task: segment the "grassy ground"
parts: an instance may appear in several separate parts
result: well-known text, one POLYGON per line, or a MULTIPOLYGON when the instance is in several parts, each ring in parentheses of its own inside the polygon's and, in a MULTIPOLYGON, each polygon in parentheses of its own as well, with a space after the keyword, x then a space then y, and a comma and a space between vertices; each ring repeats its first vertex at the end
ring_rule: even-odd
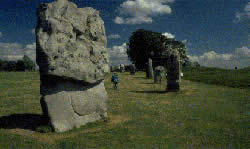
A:
POLYGON ((250 74, 249 72, 250 68, 250 67, 242 69, 234 70, 229 70, 217 68, 200 67, 200 68, 189 67, 183 69, 184 77, 184 79, 192 81, 201 82, 211 84, 227 86, 237 88, 248 88, 250 84, 249 80, 250 74))
POLYGON ((164 93, 166 85, 166 80, 161 84, 153 84, 153 80, 145 78, 145 73, 139 72, 134 77, 127 73, 119 74, 120 82, 118 86, 118 90, 114 90, 110 81, 111 73, 105 78, 105 86, 109 96, 108 107, 108 113, 109 117, 107 122, 101 121, 89 124, 77 129, 63 133, 41 133, 34 131, 39 125, 41 121, 41 110, 39 100, 39 74, 36 72, 7 72, 0 72, 0 146, 4 149, 41 149, 39 148, 65 149, 72 148, 76 149, 89 148, 114 148, 118 149, 123 148, 188 148, 238 148, 247 148, 248 140, 248 124, 249 116, 247 110, 250 108, 248 99, 249 93, 247 89, 240 89, 193 82, 185 80, 181 82, 181 91, 176 93, 164 93))

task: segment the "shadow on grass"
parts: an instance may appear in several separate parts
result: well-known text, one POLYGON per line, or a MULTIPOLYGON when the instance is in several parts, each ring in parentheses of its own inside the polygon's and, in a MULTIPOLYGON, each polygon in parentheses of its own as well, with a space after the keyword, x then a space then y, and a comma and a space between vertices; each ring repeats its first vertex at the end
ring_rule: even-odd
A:
POLYGON ((138 93, 155 93, 162 94, 169 93, 166 91, 131 91, 129 92, 138 93))
POLYGON ((156 84, 152 82, 148 83, 141 83, 144 84, 156 84))
POLYGON ((7 129, 16 129, 14 128, 26 129, 34 131, 36 131, 36 129, 42 126, 44 126, 48 125, 48 118, 47 118, 42 115, 34 114, 29 114, 25 113, 23 114, 13 114, 6 116, 4 116, 0 117, 0 128, 7 129))
POLYGON ((145 77, 134 77, 132 78, 139 79, 148 79, 145 77))

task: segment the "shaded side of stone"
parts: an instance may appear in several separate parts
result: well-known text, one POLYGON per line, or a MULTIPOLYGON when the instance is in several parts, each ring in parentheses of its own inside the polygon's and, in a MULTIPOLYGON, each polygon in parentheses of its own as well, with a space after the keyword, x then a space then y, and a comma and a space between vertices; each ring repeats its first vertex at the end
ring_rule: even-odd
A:
POLYGON ((130 67, 130 73, 131 75, 135 75, 136 71, 136 68, 134 64, 131 64, 130 67))
POLYGON ((167 67, 167 91, 178 91, 180 88, 180 79, 181 81, 180 72, 181 74, 180 67, 180 56, 177 50, 171 49, 173 50, 170 50, 168 54, 167 67))

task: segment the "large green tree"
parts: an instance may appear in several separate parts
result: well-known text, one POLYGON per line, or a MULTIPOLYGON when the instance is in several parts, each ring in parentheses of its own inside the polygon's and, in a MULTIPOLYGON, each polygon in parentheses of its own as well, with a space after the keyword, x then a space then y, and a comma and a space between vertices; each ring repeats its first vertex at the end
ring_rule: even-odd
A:
POLYGON ((18 60, 16 63, 16 71, 25 71, 24 61, 22 60, 18 60))
POLYGON ((138 69, 142 69, 146 68, 146 64, 148 60, 148 58, 159 58, 164 57, 164 52, 162 51, 166 50, 166 46, 163 45, 171 45, 171 47, 176 49, 179 51, 181 58, 182 63, 188 59, 186 55, 186 48, 185 44, 179 41, 177 41, 173 39, 168 38, 160 33, 155 32, 142 29, 136 30, 138 31, 133 32, 129 39, 128 47, 127 52, 129 58, 131 62, 135 64, 138 69))
POLYGON ((177 41, 173 39, 167 39, 167 37, 164 41, 165 45, 177 50, 178 50, 178 51, 180 55, 181 64, 184 65, 189 64, 187 63, 191 63, 190 62, 187 56, 187 49, 184 43, 180 41, 177 41))
POLYGON ((130 61, 136 65, 136 68, 141 69, 145 68, 147 62, 149 57, 151 57, 151 52, 154 51, 154 54, 159 53, 161 47, 160 43, 162 43, 162 37, 160 33, 149 31, 142 29, 136 30, 138 31, 133 32, 129 40, 127 52, 130 61))

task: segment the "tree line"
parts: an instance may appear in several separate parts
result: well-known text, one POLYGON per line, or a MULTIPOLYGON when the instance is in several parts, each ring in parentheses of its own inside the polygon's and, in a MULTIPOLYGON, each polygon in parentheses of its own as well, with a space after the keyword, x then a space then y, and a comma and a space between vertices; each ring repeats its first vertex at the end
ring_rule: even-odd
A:
POLYGON ((130 36, 127 51, 128 57, 131 62, 135 65, 137 69, 145 69, 147 65, 148 59, 149 58, 153 59, 154 62, 153 65, 160 65, 161 61, 166 61, 166 59, 164 55, 165 50, 166 52, 166 47, 164 46, 168 45, 175 49, 180 53, 181 63, 182 66, 186 66, 191 65, 191 63, 187 56, 185 44, 183 42, 168 38, 160 33, 151 31, 150 30, 138 29, 130 36))
POLYGON ((23 55, 25 56, 20 60, 15 61, 1 60, 0 58, 0 71, 35 71, 35 66, 36 68, 35 62, 30 59, 27 55, 23 55))

